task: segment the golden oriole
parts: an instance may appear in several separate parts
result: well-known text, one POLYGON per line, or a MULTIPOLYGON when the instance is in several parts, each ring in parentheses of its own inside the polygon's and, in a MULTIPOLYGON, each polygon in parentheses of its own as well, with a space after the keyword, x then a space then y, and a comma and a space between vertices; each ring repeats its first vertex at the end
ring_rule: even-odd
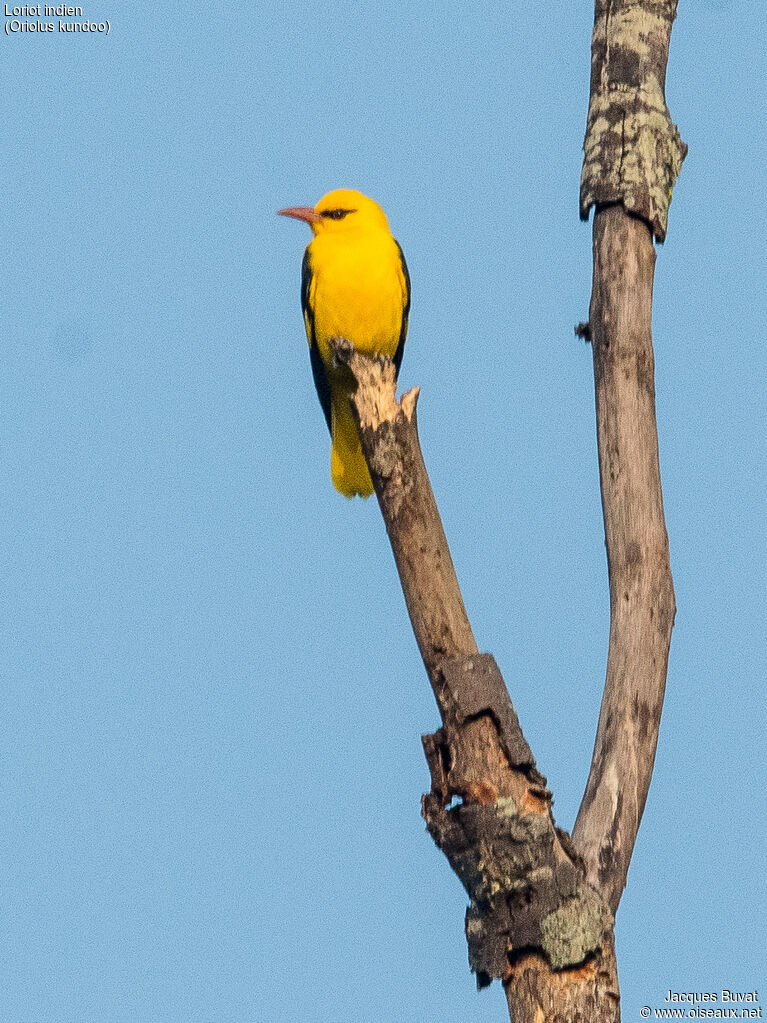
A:
POLYGON ((388 355, 399 373, 408 326, 410 303, 410 280, 402 249, 390 232, 386 216, 378 204, 358 191, 341 189, 329 193, 313 207, 291 207, 278 213, 307 222, 315 235, 305 251, 302 268, 301 299, 315 385, 332 439, 331 474, 335 488, 347 497, 372 495, 373 487, 349 403, 353 384, 348 368, 334 367, 328 341, 335 337, 345 337, 364 355, 388 355))

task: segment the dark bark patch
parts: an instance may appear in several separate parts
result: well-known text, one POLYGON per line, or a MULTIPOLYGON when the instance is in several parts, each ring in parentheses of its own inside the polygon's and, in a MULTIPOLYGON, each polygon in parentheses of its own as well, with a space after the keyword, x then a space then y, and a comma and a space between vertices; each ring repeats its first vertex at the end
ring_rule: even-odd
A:
POLYGON ((611 81, 617 81, 626 86, 637 88, 641 86, 644 75, 644 63, 635 49, 624 45, 618 45, 611 48, 610 52, 609 75, 611 81))

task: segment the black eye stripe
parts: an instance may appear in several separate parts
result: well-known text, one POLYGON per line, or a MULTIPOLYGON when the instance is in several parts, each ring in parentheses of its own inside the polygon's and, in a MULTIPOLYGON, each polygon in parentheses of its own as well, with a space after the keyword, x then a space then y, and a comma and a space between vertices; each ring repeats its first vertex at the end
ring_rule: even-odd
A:
POLYGON ((321 211, 321 217, 336 220, 340 220, 347 216, 348 214, 356 212, 356 210, 350 209, 343 209, 340 208, 336 209, 321 211))

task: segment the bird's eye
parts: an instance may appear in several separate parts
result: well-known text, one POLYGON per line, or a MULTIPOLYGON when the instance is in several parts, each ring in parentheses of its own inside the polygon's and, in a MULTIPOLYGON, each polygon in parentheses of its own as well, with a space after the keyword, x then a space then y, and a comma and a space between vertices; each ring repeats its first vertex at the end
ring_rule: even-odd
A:
POLYGON ((335 220, 341 220, 354 211, 349 209, 342 209, 337 209, 328 210, 320 212, 322 217, 335 220))

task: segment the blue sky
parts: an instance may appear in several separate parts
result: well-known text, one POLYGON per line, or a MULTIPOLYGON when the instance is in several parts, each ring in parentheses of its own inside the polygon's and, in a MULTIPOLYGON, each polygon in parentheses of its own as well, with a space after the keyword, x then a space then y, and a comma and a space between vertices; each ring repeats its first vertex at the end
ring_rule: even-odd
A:
MULTIPOLYGON (((297 293, 306 228, 274 216, 282 205, 312 204, 333 187, 357 187, 380 201, 407 256, 413 283, 412 321, 400 382, 421 387, 421 441, 477 640, 501 665, 527 737, 554 792, 557 823, 570 829, 586 782, 604 674, 609 608, 597 472, 591 352, 572 332, 588 316, 591 230, 578 220, 578 186, 588 93, 591 4, 508 5, 333 3, 230 4, 224 9, 93 0, 82 16, 111 22, 110 36, 10 35, 0 45, 3 98, 0 437, 3 713, 0 717, 0 1018, 8 1023, 485 1021, 505 1018, 501 987, 477 995, 466 961, 463 890, 425 832, 418 805, 429 778, 418 737, 439 725, 376 503, 344 500, 330 486, 328 437, 312 384, 297 293)), ((765 703, 765 203, 765 22, 760 3, 681 2, 666 85, 671 113, 690 147, 657 263, 654 324, 661 459, 678 609, 656 771, 616 929, 625 1021, 674 990, 756 989, 764 983, 765 703)))

